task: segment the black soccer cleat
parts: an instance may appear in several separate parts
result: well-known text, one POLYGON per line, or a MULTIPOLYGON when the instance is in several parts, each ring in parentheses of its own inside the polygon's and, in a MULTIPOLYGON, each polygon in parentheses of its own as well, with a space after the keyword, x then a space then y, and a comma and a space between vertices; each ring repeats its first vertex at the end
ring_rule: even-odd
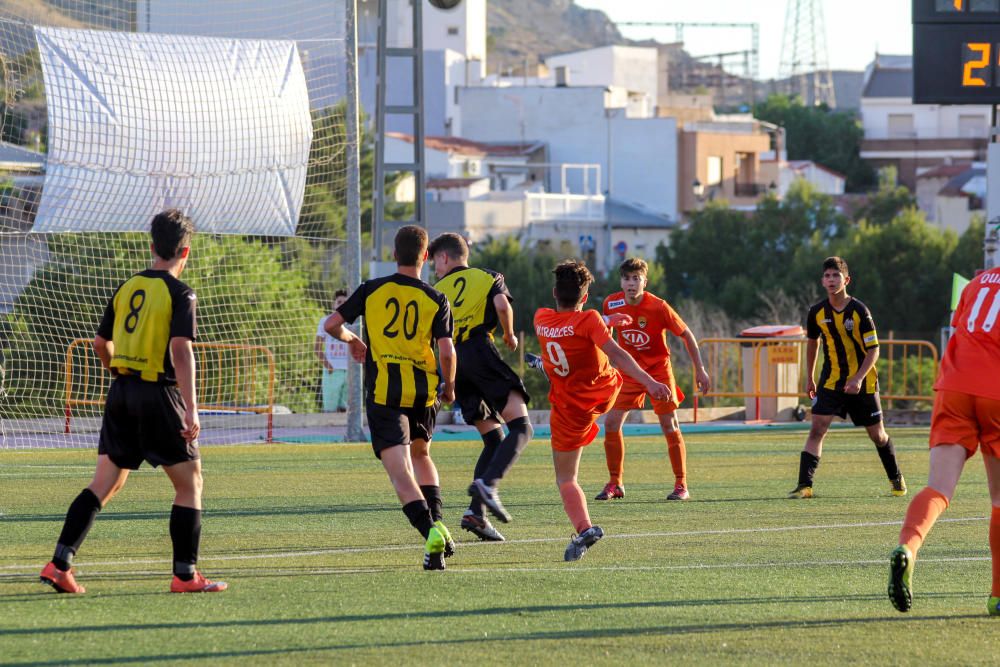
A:
POLYGON ((487 518, 473 514, 470 510, 461 518, 461 528, 476 535, 481 541, 492 541, 501 542, 505 541, 504 536, 491 524, 487 518))
POLYGON ((499 520, 504 523, 509 523, 511 520, 511 516, 506 510, 499 498, 496 488, 487 486, 482 479, 475 479, 468 489, 469 495, 480 502, 499 520))
POLYGON ((575 561, 580 560, 595 543, 604 537, 604 532, 600 527, 595 525, 572 538, 565 551, 564 556, 564 561, 575 561))

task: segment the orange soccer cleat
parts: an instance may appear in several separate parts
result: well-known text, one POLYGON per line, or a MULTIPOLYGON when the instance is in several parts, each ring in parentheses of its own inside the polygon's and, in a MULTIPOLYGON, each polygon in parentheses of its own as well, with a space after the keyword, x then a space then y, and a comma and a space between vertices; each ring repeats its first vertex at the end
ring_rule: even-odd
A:
POLYGON ((170 592, 175 593, 221 592, 229 588, 226 582, 215 582, 207 580, 201 573, 196 571, 193 579, 186 581, 182 580, 175 575, 171 583, 170 592))
POLYGON ((72 569, 65 571, 59 570, 53 562, 49 562, 43 569, 40 574, 40 581, 53 587, 59 593, 81 594, 85 592, 85 588, 76 583, 72 569))

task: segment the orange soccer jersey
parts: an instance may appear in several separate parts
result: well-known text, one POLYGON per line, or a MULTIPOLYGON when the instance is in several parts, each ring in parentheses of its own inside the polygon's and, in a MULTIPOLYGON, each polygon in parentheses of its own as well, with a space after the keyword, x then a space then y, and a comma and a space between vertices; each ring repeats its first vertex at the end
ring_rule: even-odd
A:
MULTIPOLYGON (((655 379, 668 385, 672 392, 672 398, 666 401, 652 401, 657 415, 671 412, 683 402, 684 394, 677 389, 669 361, 670 354, 666 339, 667 331, 680 337, 687 328, 683 320, 666 301, 646 292, 638 305, 628 305, 623 291, 606 297, 602 308, 606 315, 625 314, 632 318, 632 324, 617 331, 617 342, 635 359, 639 366, 655 379)), ((625 377, 625 384, 615 408, 627 410, 640 409, 644 406, 646 392, 643 386, 631 378, 625 377)))
POLYGON ((1000 328, 996 325, 1000 316, 1000 267, 980 274, 966 286, 952 320, 954 333, 948 343, 941 364, 940 374, 935 386, 937 393, 933 411, 930 444, 959 444, 965 447, 971 457, 980 443, 985 452, 997 456, 1000 452, 1000 373, 1000 328))
POLYGON ((600 348, 612 338, 600 315, 595 310, 560 312, 544 307, 536 312, 534 322, 536 334, 539 340, 545 371, 550 381, 549 397, 552 408, 550 420, 553 448, 561 450, 569 450, 590 444, 597 433, 596 417, 610 409, 622 385, 622 375, 611 366, 608 357, 600 348))

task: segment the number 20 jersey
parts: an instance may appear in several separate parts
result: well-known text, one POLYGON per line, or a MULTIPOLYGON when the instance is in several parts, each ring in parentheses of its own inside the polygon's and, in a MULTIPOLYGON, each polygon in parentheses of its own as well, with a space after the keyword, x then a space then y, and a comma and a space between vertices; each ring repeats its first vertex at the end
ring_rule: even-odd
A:
POLYGON ((604 405, 623 383, 621 374, 611 366, 608 357, 600 348, 611 340, 611 336, 600 315, 594 310, 560 312, 549 308, 541 308, 535 313, 534 326, 536 335, 539 341, 544 368, 550 382, 549 400, 554 407, 591 412, 598 406, 604 405))
POLYGON ((349 324, 362 315, 365 320, 365 336, 368 347, 365 368, 365 386, 368 400, 380 405, 401 408, 433 406, 436 402, 439 379, 433 347, 434 340, 452 337, 453 322, 447 297, 423 281, 397 273, 391 276, 365 281, 337 310, 349 324))
POLYGON ((947 345, 941 364, 941 371, 934 389, 960 392, 1000 401, 1000 267, 978 274, 964 289, 952 320, 954 332, 947 345))

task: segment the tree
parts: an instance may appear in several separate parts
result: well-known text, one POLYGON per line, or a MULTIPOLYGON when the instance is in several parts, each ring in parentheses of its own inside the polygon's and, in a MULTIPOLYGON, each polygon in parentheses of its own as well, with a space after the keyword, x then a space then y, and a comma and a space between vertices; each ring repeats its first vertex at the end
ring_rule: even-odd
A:
POLYGON ((753 115, 758 119, 776 124, 785 129, 788 157, 793 160, 811 160, 847 176, 847 191, 859 191, 871 187, 875 182, 875 174, 870 165, 860 158, 860 148, 864 133, 853 115, 840 112, 834 112, 825 107, 805 107, 798 98, 791 98, 786 95, 772 95, 764 102, 755 106, 753 115))

